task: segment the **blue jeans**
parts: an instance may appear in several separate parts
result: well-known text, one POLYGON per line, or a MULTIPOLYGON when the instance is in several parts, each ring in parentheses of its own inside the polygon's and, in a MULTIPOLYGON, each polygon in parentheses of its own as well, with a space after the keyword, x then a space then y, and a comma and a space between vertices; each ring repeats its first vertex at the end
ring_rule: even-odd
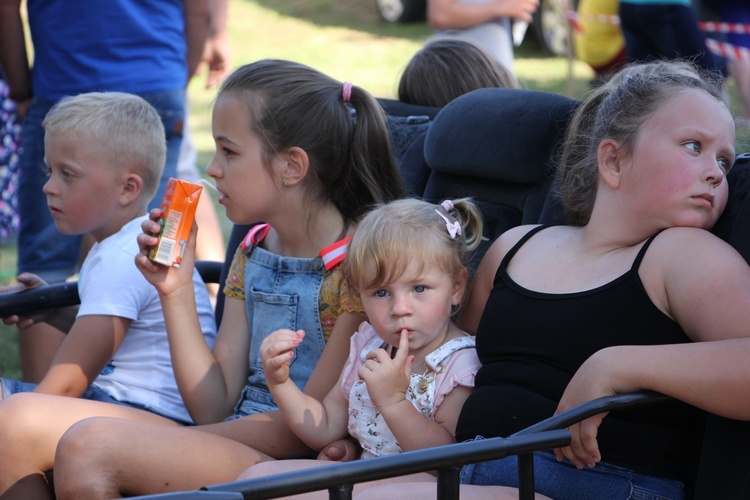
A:
MULTIPOLYGON (((83 399, 102 402, 124 406, 151 412, 160 415, 160 413, 137 403, 125 402, 116 399, 100 388, 95 385, 90 385, 81 397, 83 399)), ((4 399, 16 393, 25 393, 32 392, 36 388, 37 384, 10 379, 0 378, 0 392, 4 399)), ((187 422, 161 415, 182 425, 194 425, 190 422, 187 422)))
MULTIPOLYGON (((593 468, 578 469, 568 461, 558 462, 553 452, 536 452, 534 456, 535 491, 558 500, 597 500, 605 498, 616 500, 632 499, 637 500, 675 500, 684 498, 684 486, 681 482, 643 474, 611 464, 600 462, 593 468)), ((464 466, 460 474, 461 483, 477 485, 496 485, 518 487, 518 477, 517 456, 512 456, 505 459, 488 462, 481 462, 464 466)))
MULTIPOLYGON (((44 132, 42 121, 55 102, 34 97, 23 122, 22 139, 23 148, 20 165, 18 193, 18 204, 20 219, 18 238, 18 272, 31 272, 37 274, 50 283, 59 282, 76 273, 81 243, 81 235, 63 235, 58 232, 47 208, 46 196, 41 189, 48 179, 44 172, 44 132)), ((185 118, 185 90, 169 91, 140 95, 157 109, 160 115, 166 131, 167 149, 166 163, 158 191, 149 208, 159 207, 169 177, 176 177, 176 169, 185 118)))
POLYGON ((642 62, 655 58, 673 59, 678 57, 694 59, 697 64, 711 71, 717 71, 726 76, 726 69, 722 61, 718 59, 707 49, 704 36, 700 30, 695 15, 689 6, 666 4, 658 5, 630 3, 621 1, 619 5, 619 12, 621 27, 626 43, 627 56, 629 60, 642 62))

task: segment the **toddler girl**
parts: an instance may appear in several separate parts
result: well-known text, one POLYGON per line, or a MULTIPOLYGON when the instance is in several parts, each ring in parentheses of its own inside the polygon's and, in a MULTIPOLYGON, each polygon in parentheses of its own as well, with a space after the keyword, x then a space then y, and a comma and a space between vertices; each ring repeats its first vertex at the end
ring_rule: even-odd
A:
MULTIPOLYGON (((265 339, 261 351, 268 385, 288 426, 314 450, 349 434, 358 440, 366 458, 453 443, 457 416, 473 385, 473 378, 479 366, 474 347, 474 339, 454 325, 451 318, 461 302, 467 281, 466 254, 477 246, 481 237, 481 218, 475 205, 467 199, 435 205, 419 200, 400 200, 380 207, 369 213, 360 223, 350 244, 349 254, 344 265, 348 282, 359 292, 368 320, 362 323, 352 338, 349 359, 338 383, 321 402, 302 393, 289 379, 289 365, 298 350, 307 340, 303 331, 280 330, 265 339)), ((266 462, 250 469, 240 477, 253 477, 326 464, 313 461, 266 462)), ((419 474, 421 480, 432 479, 429 474, 419 474)), ((362 490, 373 483, 356 486, 362 490)))

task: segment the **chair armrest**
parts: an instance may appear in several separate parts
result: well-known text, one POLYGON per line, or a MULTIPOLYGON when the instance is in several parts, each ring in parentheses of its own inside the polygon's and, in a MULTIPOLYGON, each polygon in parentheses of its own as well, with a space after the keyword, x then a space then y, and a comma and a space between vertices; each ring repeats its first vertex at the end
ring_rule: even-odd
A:
POLYGON ((0 295, 0 319, 11 315, 28 316, 39 311, 47 309, 53 309, 79 305, 80 301, 78 294, 77 281, 53 284, 33 289, 10 292, 0 295))
MULTIPOLYGON (((78 294, 77 281, 70 282, 51 284, 43 287, 0 294, 0 318, 14 315, 27 316, 39 311, 47 309, 52 309, 80 305, 80 299, 78 294)), ((205 283, 219 283, 223 263, 211 261, 196 261, 196 267, 205 283)))
POLYGON ((523 436, 556 429, 563 429, 599 413, 648 405, 670 400, 670 397, 651 391, 640 391, 636 392, 603 397, 581 404, 528 427, 512 435, 515 436, 523 436))
POLYGON ((205 283, 220 283, 220 277, 224 263, 216 261, 206 261, 200 260, 195 262, 195 266, 205 283))

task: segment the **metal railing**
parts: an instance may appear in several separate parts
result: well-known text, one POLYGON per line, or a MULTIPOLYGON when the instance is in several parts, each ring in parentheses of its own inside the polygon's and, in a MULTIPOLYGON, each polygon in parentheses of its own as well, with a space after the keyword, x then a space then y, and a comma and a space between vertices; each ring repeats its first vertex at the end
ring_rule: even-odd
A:
POLYGON ((656 393, 644 392, 605 397, 585 403, 527 428, 507 438, 496 438, 460 443, 364 460, 332 464, 327 466, 204 487, 200 490, 137 497, 144 499, 181 499, 208 498, 212 500, 233 499, 257 500, 275 498, 318 490, 328 490, 331 500, 350 500, 354 484, 432 470, 438 472, 437 495, 438 500, 453 500, 459 498, 459 473, 462 465, 499 459, 518 454, 519 466, 519 498, 524 499, 534 498, 533 452, 564 446, 570 444, 570 434, 565 428, 584 419, 602 412, 628 408, 664 401, 670 398, 656 393))
MULTIPOLYGON (((42 310, 80 305, 80 298, 78 294, 77 281, 52 284, 28 290, 24 290, 0 294, 0 319, 12 315, 26 316, 42 310)), ((196 267, 205 283, 219 283, 223 263, 211 261, 196 261, 196 267)))

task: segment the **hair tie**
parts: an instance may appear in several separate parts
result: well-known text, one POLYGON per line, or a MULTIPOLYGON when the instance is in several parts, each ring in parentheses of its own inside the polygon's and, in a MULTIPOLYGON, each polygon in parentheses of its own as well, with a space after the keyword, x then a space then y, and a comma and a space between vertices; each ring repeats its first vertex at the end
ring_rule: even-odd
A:
POLYGON ((452 201, 450 200, 444 200, 441 204, 441 205, 446 212, 449 212, 454 209, 454 205, 452 201))
POLYGON ((352 83, 350 82, 346 82, 346 80, 343 84, 342 97, 344 103, 349 103, 351 98, 352 87, 352 83))
POLYGON ((459 221, 451 222, 448 217, 444 215, 437 209, 435 209, 436 213, 444 220, 446 224, 446 228, 450 236, 455 239, 457 235, 461 235, 462 233, 459 221))

